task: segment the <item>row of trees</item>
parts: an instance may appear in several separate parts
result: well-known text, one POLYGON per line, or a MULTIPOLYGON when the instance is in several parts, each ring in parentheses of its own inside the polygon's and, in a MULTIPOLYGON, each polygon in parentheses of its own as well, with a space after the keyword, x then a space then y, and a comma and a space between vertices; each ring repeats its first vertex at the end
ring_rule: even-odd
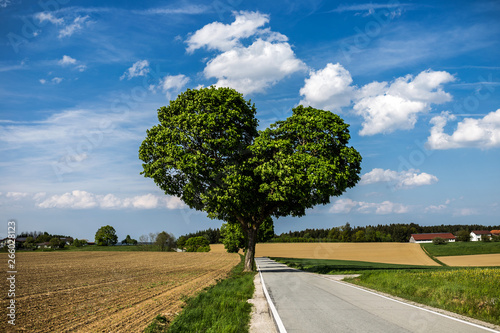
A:
POLYGON ((470 232, 473 230, 486 230, 499 228, 499 226, 469 225, 453 225, 421 226, 415 223, 405 224, 395 224, 371 226, 364 226, 352 227, 348 222, 344 226, 336 227, 329 229, 308 229, 301 231, 289 231, 273 238, 270 242, 307 242, 328 241, 351 242, 408 242, 412 234, 450 232, 457 236, 457 241, 470 241, 470 232))
MULTIPOLYGON (((268 220, 259 230, 258 237, 258 242, 274 242, 279 243, 283 242, 287 243, 300 242, 408 242, 410 238, 411 234, 451 232, 456 236, 458 241, 470 241, 470 232, 473 230, 479 230, 500 229, 500 226, 468 225, 451 225, 421 226, 415 223, 405 224, 372 225, 351 227, 350 223, 337 227, 321 229, 307 229, 300 231, 290 231, 279 235, 275 235, 272 221, 268 220)), ((228 252, 236 252, 240 249, 245 249, 245 235, 237 225, 233 224, 223 223, 220 230, 220 238, 218 242, 212 241, 209 243, 223 243, 228 252)), ((206 230, 196 232, 196 234, 205 236, 206 230)), ((213 232, 218 231, 218 229, 209 229, 213 232)))
MULTIPOLYGON (((181 236, 178 241, 173 234, 165 231, 143 235, 139 238, 141 245, 150 249, 162 251, 174 251, 177 249, 183 249, 189 252, 206 252, 210 251, 210 240, 209 235, 219 234, 219 229, 209 229, 202 232, 185 236, 181 236), (201 234, 201 236, 196 236, 197 234, 201 234)), ((101 246, 112 246, 117 244, 116 230, 112 226, 108 225, 98 229, 95 236, 96 245, 101 246)), ((123 245, 138 245, 138 241, 127 235, 125 239, 122 242, 123 245)))
POLYGON ((28 232, 23 232, 17 235, 17 239, 22 238, 27 238, 22 244, 18 244, 19 247, 26 249, 34 249, 40 246, 48 246, 54 249, 59 248, 64 248, 67 243, 71 244, 75 243, 74 242, 73 238, 69 236, 59 235, 54 234, 54 235, 47 233, 49 232, 33 231, 28 232))

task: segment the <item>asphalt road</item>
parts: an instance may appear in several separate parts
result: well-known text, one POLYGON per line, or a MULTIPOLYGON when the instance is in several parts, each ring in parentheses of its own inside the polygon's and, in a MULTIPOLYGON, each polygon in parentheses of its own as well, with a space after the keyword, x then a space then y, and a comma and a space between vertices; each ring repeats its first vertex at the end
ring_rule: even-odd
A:
POLYGON ((296 332, 379 332, 383 333, 422 332, 428 333, 435 332, 471 333, 478 332, 499 332, 494 330, 460 321, 370 292, 345 283, 334 281, 315 274, 298 271, 266 258, 255 258, 259 267, 266 287, 287 332, 291 333, 296 332))

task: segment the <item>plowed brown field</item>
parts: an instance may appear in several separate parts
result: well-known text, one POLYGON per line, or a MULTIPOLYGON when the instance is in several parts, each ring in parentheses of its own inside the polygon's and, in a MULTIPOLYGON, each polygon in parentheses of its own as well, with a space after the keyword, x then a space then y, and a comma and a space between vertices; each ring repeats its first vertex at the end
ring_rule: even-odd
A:
POLYGON ((256 257, 266 256, 271 257, 297 258, 318 259, 328 259, 362 261, 384 263, 398 264, 417 265, 440 266, 426 255, 421 248, 419 244, 409 243, 263 243, 256 246, 256 257))
MULTIPOLYGON (((170 253, 148 252, 54 252, 52 253, 17 253, 16 258, 17 269, 16 294, 16 331, 37 332, 142 332, 157 314, 162 314, 171 319, 181 308, 183 296, 190 296, 208 286, 215 283, 216 279, 223 278, 239 261, 238 255, 223 253, 170 253)), ((7 323, 6 308, 8 303, 6 287, 8 283, 2 282, 1 312, 3 317, 0 321, 0 332, 8 332, 12 327, 7 323)), ((1 274, 2 281, 6 281, 5 272, 1 274)), ((7 264, 7 256, 2 254, 3 261, 7 264)))
POLYGON ((500 254, 482 254, 478 255, 474 255, 454 256, 442 256, 437 258, 444 263, 450 266, 472 266, 478 267, 485 266, 500 266, 500 254))

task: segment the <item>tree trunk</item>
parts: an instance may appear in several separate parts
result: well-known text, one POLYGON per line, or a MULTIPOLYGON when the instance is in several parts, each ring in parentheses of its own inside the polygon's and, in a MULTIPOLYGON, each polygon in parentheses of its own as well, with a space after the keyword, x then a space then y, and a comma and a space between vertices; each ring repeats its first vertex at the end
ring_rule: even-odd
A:
POLYGON ((254 264, 255 248, 257 240, 257 235, 258 227, 253 226, 247 229, 248 242, 248 246, 246 251, 244 272, 250 272, 254 270, 254 264))

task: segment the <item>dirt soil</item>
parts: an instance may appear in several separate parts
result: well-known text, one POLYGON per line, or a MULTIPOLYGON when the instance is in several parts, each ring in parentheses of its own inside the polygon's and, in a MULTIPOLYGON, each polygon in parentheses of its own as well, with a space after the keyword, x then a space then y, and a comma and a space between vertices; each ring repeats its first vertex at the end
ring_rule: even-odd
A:
MULTIPOLYGON (((190 296, 215 283, 217 279, 225 278, 228 273, 240 260, 238 255, 223 253, 171 253, 149 252, 45 252, 43 253, 17 253, 16 258, 17 269, 16 282, 16 332, 141 332, 159 313, 171 320, 181 309, 183 297, 190 296)), ((0 300, 4 319, 8 302, 4 285, 1 289, 4 294, 0 300)), ((0 320, 0 332, 13 332, 12 327, 4 320, 0 320)), ((0 276, 1 280, 6 281, 5 271, 0 276)), ((7 257, 4 253, 1 257, 7 262, 7 257)))
POLYGON ((500 266, 500 254, 480 254, 478 255, 451 256, 442 256, 436 258, 444 263, 449 266, 474 266, 478 267, 483 266, 500 266))
POLYGON ((265 256, 270 257, 298 258, 317 259, 326 259, 347 260, 397 264, 439 266, 436 262, 431 259, 424 253, 419 244, 409 243, 262 243, 256 245, 256 257, 261 257, 265 256))

